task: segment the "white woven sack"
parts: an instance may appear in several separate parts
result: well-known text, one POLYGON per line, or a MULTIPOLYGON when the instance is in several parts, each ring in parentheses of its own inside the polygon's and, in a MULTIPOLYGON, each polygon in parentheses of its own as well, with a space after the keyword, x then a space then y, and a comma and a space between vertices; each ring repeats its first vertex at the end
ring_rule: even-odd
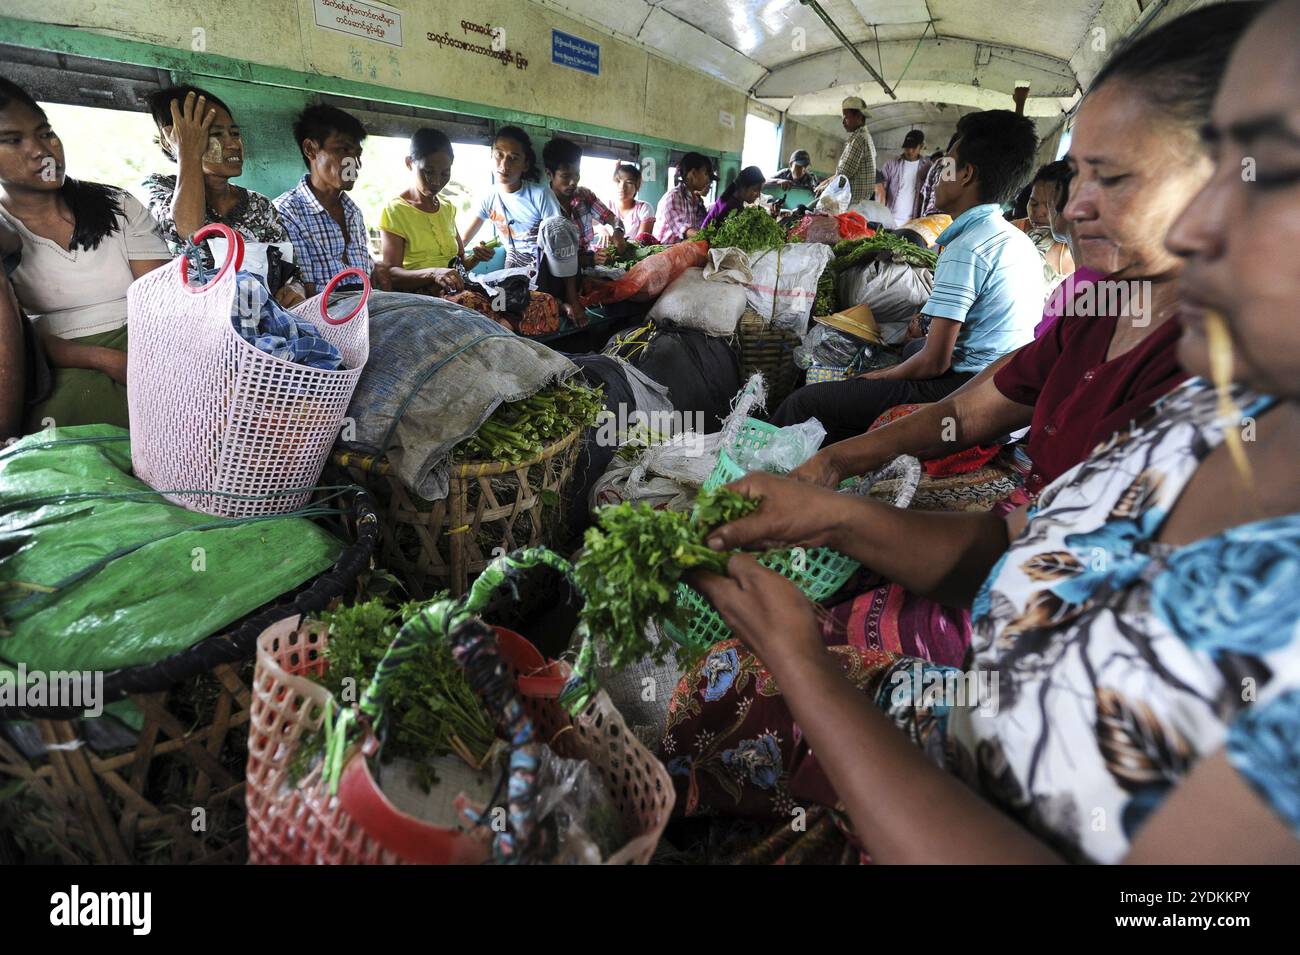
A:
POLYGON ((340 273, 322 293, 292 310, 341 351, 345 368, 330 372, 278 359, 248 344, 233 328, 231 318, 242 239, 226 226, 208 226, 195 235, 195 243, 215 232, 225 236, 233 251, 215 278, 204 287, 189 286, 184 256, 134 282, 127 291, 131 344, 128 354, 128 390, 133 468, 136 475, 173 502, 194 510, 230 517, 285 513, 303 505, 309 498, 337 436, 368 355, 368 277, 356 269, 340 273), (337 282, 350 272, 362 276, 367 285, 349 319, 327 319, 324 305, 337 282))
POLYGON ((747 299, 745 286, 725 281, 705 281, 704 268, 689 268, 674 280, 659 297, 647 316, 657 324, 696 330, 713 337, 731 336, 745 308, 747 299))
POLYGON ((749 260, 754 281, 745 286, 748 303, 763 319, 779 328, 789 329, 801 338, 806 334, 817 291, 817 284, 822 272, 834 256, 831 246, 818 243, 792 243, 777 249, 752 253, 749 260))

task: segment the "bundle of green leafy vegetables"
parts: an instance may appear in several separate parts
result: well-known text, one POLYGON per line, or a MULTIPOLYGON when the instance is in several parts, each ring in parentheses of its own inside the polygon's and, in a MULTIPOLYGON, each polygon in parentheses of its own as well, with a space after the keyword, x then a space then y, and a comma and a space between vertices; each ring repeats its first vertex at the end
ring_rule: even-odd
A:
POLYGON ((707 241, 712 248, 738 248, 747 253, 762 251, 778 248, 786 244, 785 232, 769 212, 759 206, 751 206, 732 213, 722 220, 713 222, 698 234, 697 239, 707 241))
POLYGON ((457 461, 476 460, 518 462, 534 457, 542 452, 544 446, 570 433, 576 428, 593 425, 604 408, 601 388, 592 389, 569 381, 549 386, 528 398, 499 405, 476 433, 456 447, 454 456, 457 461))
POLYGON ((627 241, 621 254, 616 247, 610 247, 607 265, 629 267, 653 255, 665 250, 667 246, 659 244, 647 245, 639 245, 635 242, 627 241))
MULTIPOLYGON (((649 655, 662 662, 672 648, 665 641, 655 646, 645 634, 650 620, 680 623, 682 610, 673 593, 684 572, 697 568, 723 573, 731 554, 710 549, 705 542, 711 530, 752 512, 760 502, 721 488, 699 494, 691 513, 653 509, 647 504, 626 503, 601 509, 597 518, 599 526, 587 529, 582 552, 575 565, 575 577, 586 601, 581 615, 591 636, 606 647, 609 665, 618 669, 649 655)), ((685 648, 676 648, 679 659, 685 663, 695 654, 685 648)))
MULTIPOLYGON (((454 753, 473 766, 481 765, 496 741, 495 727, 445 643, 440 643, 404 661, 386 682, 389 737, 384 750, 386 757, 404 757, 421 765, 419 781, 427 787, 435 781, 430 763, 432 759, 454 753)), ((324 652, 327 666, 323 675, 311 678, 326 688, 342 707, 359 701, 370 684, 377 667, 402 625, 432 601, 409 602, 395 607, 378 597, 320 614, 320 621, 327 626, 329 635, 324 652)), ((300 779, 315 756, 324 750, 324 731, 302 736, 290 775, 300 779)))
POLYGON ((812 314, 816 316, 826 316, 831 315, 839 311, 838 296, 835 281, 836 273, 829 268, 825 268, 818 279, 812 314))
POLYGON ((937 260, 937 252, 922 248, 903 238, 886 231, 882 231, 868 238, 840 241, 833 246, 834 257, 829 267, 835 274, 859 264, 869 257, 884 252, 890 253, 894 259, 911 265, 934 270, 937 260))

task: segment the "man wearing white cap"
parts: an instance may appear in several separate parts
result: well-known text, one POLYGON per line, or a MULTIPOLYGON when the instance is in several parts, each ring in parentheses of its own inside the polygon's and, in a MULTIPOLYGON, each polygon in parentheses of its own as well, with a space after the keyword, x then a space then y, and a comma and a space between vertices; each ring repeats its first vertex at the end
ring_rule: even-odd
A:
MULTIPOLYGON (((851 96, 844 99, 841 105, 843 128, 850 134, 836 168, 836 175, 844 175, 850 183, 853 203, 873 198, 876 178, 876 152, 874 143, 866 127, 866 104, 860 97, 851 96)), ((836 176, 823 181, 817 191, 824 189, 829 182, 835 181, 836 176)))
POLYGON ((566 310, 574 324, 581 326, 586 324, 586 314, 579 301, 579 283, 581 236, 578 228, 573 222, 562 216, 555 216, 543 220, 538 227, 537 240, 538 253, 536 283, 537 290, 553 295, 567 306, 566 310))

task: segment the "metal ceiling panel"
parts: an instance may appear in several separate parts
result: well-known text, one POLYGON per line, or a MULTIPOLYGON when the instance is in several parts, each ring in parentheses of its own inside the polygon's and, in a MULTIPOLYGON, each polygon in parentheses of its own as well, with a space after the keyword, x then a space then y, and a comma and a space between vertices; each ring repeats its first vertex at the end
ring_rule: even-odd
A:
POLYGON ((670 51, 675 59, 690 63, 698 70, 716 76, 744 89, 749 89, 766 74, 766 70, 759 64, 707 33, 680 19, 666 10, 654 8, 638 34, 638 39, 654 48, 670 51))

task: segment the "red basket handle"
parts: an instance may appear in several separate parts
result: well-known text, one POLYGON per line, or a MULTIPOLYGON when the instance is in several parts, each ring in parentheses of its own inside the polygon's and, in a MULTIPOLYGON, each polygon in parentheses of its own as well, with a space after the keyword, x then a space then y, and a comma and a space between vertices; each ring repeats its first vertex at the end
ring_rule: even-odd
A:
POLYGON ((362 269, 355 267, 351 267, 340 272, 332 278, 321 295, 320 308, 323 320, 330 325, 340 325, 348 322, 361 312, 365 306, 372 289, 369 275, 362 269), (364 287, 356 308, 343 318, 335 319, 330 316, 327 310, 327 305, 329 297, 343 278, 349 275, 355 275, 361 277, 364 287))
POLYGON ((227 252, 226 259, 218 273, 210 282, 198 287, 190 287, 188 279, 188 256, 182 255, 180 259, 180 274, 182 285, 186 291, 192 294, 202 293, 222 279, 233 264, 236 272, 242 267, 244 252, 244 239, 242 234, 223 224, 211 223, 196 231, 190 241, 197 246, 202 240, 211 236, 219 235, 227 241, 227 252))

